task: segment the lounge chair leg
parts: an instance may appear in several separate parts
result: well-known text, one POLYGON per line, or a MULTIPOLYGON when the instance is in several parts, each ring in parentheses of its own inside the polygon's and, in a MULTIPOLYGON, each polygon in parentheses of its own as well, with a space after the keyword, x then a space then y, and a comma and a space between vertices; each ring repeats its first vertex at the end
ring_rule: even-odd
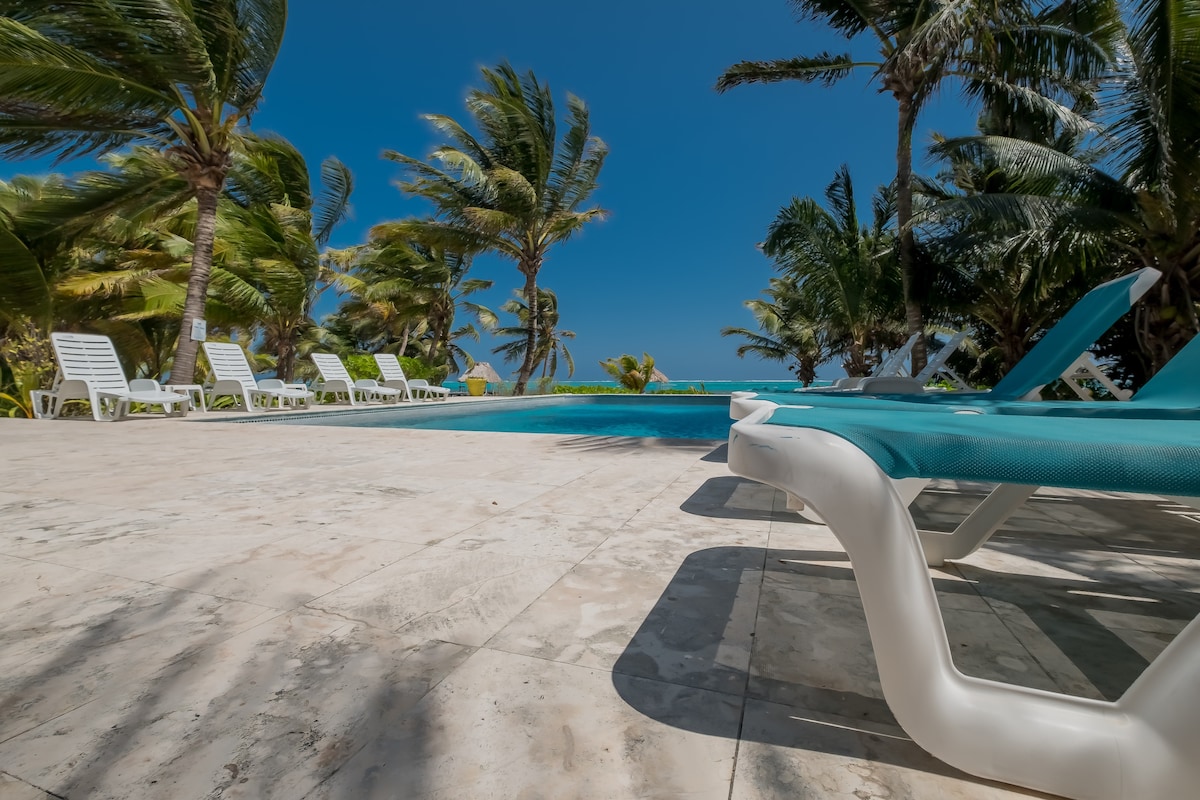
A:
POLYGON ((51 410, 53 407, 53 397, 46 392, 39 390, 30 391, 30 403, 34 419, 42 419, 47 417, 46 406, 45 400, 49 398, 51 410))
POLYGON ((987 541, 996 530, 1000 528, 1016 509, 1035 493, 1038 487, 1028 485, 1002 484, 997 486, 977 508, 973 511, 951 532, 918 531, 927 564, 931 566, 941 566, 945 560, 964 558, 974 552, 987 541))

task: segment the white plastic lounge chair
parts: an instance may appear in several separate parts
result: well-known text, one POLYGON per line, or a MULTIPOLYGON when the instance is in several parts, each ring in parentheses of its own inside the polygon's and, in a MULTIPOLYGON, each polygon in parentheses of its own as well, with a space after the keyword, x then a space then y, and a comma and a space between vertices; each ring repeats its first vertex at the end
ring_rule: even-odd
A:
POLYGON ((342 361, 337 355, 313 353, 311 357, 321 375, 322 382, 313 388, 320 398, 332 393, 336 399, 346 398, 350 405, 354 405, 358 402, 368 403, 374 400, 383 401, 387 400, 398 401, 403 396, 411 402, 411 397, 405 389, 389 388, 381 385, 373 379, 365 379, 353 380, 342 361))
POLYGON ((934 353, 927 361, 925 368, 913 376, 873 376, 860 382, 857 388, 863 394, 905 393, 909 392, 918 393, 926 391, 927 385, 935 379, 942 379, 952 384, 959 390, 968 390, 972 388, 948 366, 948 361, 966 339, 969 333, 966 328, 955 333, 945 345, 934 353))
POLYGON ((914 346, 922 334, 918 333, 912 335, 902 346, 891 352, 879 363, 869 376, 855 377, 844 377, 836 380, 829 386, 816 387, 793 390, 800 393, 838 392, 857 389, 862 382, 870 378, 899 376, 904 374, 903 369, 904 363, 909 357, 914 346))
POLYGON ((254 412, 260 408, 268 409, 277 403, 281 409, 285 400, 293 404, 299 402, 308 408, 314 396, 312 392, 296 384, 286 384, 280 379, 256 380, 242 347, 234 343, 206 341, 203 345, 211 371, 213 383, 209 391, 208 403, 210 408, 217 397, 230 396, 241 409, 254 412))
POLYGON ((31 399, 35 417, 53 419, 59 415, 66 401, 86 400, 90 403, 94 420, 100 421, 120 419, 128 414, 131 403, 141 403, 150 406, 161 406, 165 415, 185 415, 190 406, 189 396, 166 390, 153 381, 138 381, 134 388, 128 383, 111 340, 106 336, 99 335, 53 332, 50 339, 59 365, 51 390, 31 392, 31 399))
POLYGON ((1101 365, 1094 359, 1090 353, 1084 353, 1062 374, 1062 378, 1067 386, 1081 399, 1087 401, 1095 399, 1087 385, 1090 381, 1098 383, 1114 397, 1118 400, 1128 400, 1132 394, 1129 390, 1118 387, 1108 376, 1101 365))
MULTIPOLYGON (((1200 415, 1173 419, 1068 417, 996 414, 912 413, 854 408, 765 406, 731 427, 728 465, 735 474, 775 486, 815 508, 845 548, 852 563, 870 633, 884 696, 899 723, 918 745, 950 765, 979 776, 1081 800, 1136 800, 1195 796, 1200 779, 1200 623, 1194 619, 1116 702, 1102 702, 965 676, 955 668, 920 537, 894 482, 912 477, 939 478, 1195 497, 1200 495, 1200 415)), ((1083 409, 1130 404, 1078 403, 1083 409)))
POLYGON ((433 386, 423 379, 407 379, 396 355, 388 353, 375 353, 374 358, 381 374, 383 387, 403 389, 409 397, 420 397, 424 399, 447 399, 450 393, 449 389, 438 386, 433 386))

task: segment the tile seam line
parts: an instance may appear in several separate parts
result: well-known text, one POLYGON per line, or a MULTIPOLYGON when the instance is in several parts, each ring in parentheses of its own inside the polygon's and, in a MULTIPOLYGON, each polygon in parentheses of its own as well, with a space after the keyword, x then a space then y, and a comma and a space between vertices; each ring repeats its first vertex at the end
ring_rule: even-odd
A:
POLYGON ((55 793, 45 788, 24 779, 6 770, 0 770, 0 775, 4 775, 12 778, 24 784, 44 793, 48 796, 60 800, 69 800, 66 796, 55 793))
MULTIPOLYGON (((507 628, 509 624, 527 611, 577 566, 590 557, 612 536, 611 532, 605 539, 572 564, 566 571, 509 619, 509 621, 482 643, 481 647, 492 649, 488 646, 507 628)), ((623 519, 618 529, 624 528, 645 507, 663 494, 667 489, 700 460, 701 456, 698 456, 677 473, 672 480, 665 485, 644 504, 627 517, 623 519)), ((577 479, 592 475, 604 467, 599 466, 577 479)), ((521 508, 521 504, 513 508, 521 508)))

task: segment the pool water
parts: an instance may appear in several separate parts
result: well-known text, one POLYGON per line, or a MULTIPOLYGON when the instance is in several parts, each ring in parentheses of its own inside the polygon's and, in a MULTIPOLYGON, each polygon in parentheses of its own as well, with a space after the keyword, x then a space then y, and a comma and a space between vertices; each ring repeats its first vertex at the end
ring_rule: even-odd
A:
POLYGON ((392 408, 376 407, 370 410, 333 412, 277 417, 261 415, 239 421, 284 424, 386 428, 400 428, 603 436, 699 439, 723 439, 729 436, 729 398, 708 396, 637 396, 601 395, 597 396, 560 396, 461 403, 423 403, 392 408))
MULTIPOLYGON (((734 391, 777 392, 789 392, 802 386, 800 382, 793 380, 783 380, 763 379, 759 380, 731 381, 727 380, 675 380, 664 382, 653 382, 648 385, 648 391, 675 390, 697 392, 712 394, 729 394, 734 391)), ((554 382, 559 386, 567 387, 598 386, 609 388, 620 388, 618 381, 580 381, 564 380, 554 382)), ((448 380, 441 384, 454 391, 466 392, 467 388, 464 382, 448 380)), ((814 386, 831 385, 831 380, 815 381, 814 386)), ((495 384, 489 383, 488 388, 490 392, 496 388, 495 384)), ((536 385, 536 380, 530 384, 536 385)), ((509 386, 513 381, 508 381, 509 386)))

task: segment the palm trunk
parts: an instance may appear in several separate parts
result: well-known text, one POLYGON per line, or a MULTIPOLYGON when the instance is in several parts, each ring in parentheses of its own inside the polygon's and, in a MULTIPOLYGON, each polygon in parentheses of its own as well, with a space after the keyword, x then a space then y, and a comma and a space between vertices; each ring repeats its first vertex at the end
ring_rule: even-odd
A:
POLYGON ((430 367, 438 365, 440 353, 444 350, 449 354, 449 329, 450 325, 447 319, 440 315, 435 315, 431 321, 432 339, 427 358, 430 367))
MULTIPOLYGON (((894 95, 899 105, 896 184, 897 204, 897 223, 899 230, 899 244, 898 253, 908 335, 923 332, 924 323, 921 305, 915 295, 915 241, 909 225, 912 217, 912 136, 915 119, 912 107, 912 95, 906 91, 895 91, 894 95)), ((911 352, 911 374, 917 374, 926 364, 926 344, 922 336, 916 342, 911 352)))
POLYGON ((853 341, 849 348, 849 357, 844 367, 849 377, 865 377, 870 375, 870 369, 866 362, 864 348, 859 342, 853 341))
POLYGON ((403 329, 403 331, 398 354, 400 356, 404 356, 406 352, 411 330, 411 324, 406 323, 403 329))
POLYGON ((212 264, 219 186, 200 185, 195 188, 197 204, 197 217, 193 248, 193 256, 178 342, 169 380, 170 385, 190 384, 194 381, 199 342, 192 338, 192 322, 205 319, 206 299, 212 264))
POLYGON ((538 319, 538 304, 536 278, 536 269, 527 268, 523 270, 526 277, 524 292, 529 315, 526 339, 525 354, 514 391, 514 396, 520 396, 524 394, 535 363, 538 319))
POLYGON ((296 359, 296 348, 294 340, 294 333, 289 333, 281 337, 277 349, 277 378, 289 382, 293 379, 296 359))

